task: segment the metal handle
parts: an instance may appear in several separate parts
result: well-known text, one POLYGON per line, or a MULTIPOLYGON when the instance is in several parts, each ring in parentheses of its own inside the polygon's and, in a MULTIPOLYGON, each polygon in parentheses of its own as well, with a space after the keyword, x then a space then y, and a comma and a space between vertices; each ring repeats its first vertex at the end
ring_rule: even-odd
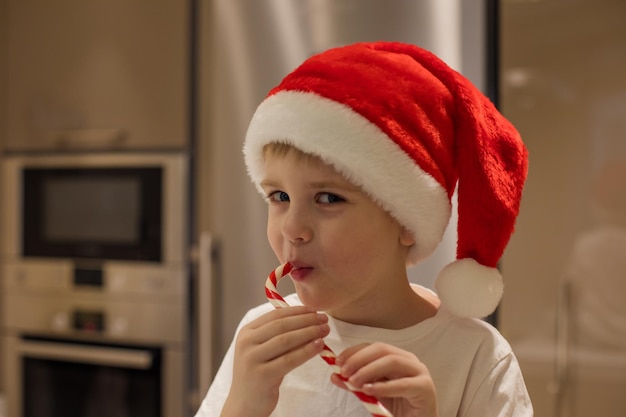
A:
POLYGON ((198 394, 201 395, 205 394, 209 387, 214 373, 213 365, 215 353, 214 348, 215 344, 216 324, 215 314, 216 305, 214 267, 214 258, 216 255, 215 249, 215 244, 210 233, 202 232, 199 241, 197 296, 197 311, 198 357, 198 394))
POLYGON ((119 348, 78 345, 47 342, 20 341, 19 351, 25 356, 30 356, 43 359, 56 360, 69 362, 99 365, 146 370, 152 366, 153 356, 150 351, 119 348))
POLYGON ((127 132, 123 129, 119 128, 86 128, 84 129, 66 129, 51 131, 47 133, 53 136, 56 140, 57 145, 62 148, 86 148, 115 146, 123 144, 128 138, 127 132))

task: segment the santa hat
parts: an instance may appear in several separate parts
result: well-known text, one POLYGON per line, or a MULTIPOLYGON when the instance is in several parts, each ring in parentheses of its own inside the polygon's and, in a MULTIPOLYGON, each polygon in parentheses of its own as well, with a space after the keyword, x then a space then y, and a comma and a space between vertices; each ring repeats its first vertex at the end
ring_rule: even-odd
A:
POLYGON ((411 265, 430 255, 441 241, 451 215, 451 199, 458 181, 458 232, 457 259, 441 271, 435 285, 443 306, 455 314, 467 317, 485 317, 495 310, 502 296, 503 285, 497 264, 512 234, 527 170, 527 152, 516 130, 481 92, 465 78, 431 53, 414 45, 392 42, 357 43, 332 49, 310 58, 282 80, 258 107, 250 123, 244 145, 245 160, 251 180, 258 186, 264 175, 263 147, 270 142, 287 143, 332 165, 351 182, 359 186, 413 234, 416 243, 410 250, 407 264, 411 265))

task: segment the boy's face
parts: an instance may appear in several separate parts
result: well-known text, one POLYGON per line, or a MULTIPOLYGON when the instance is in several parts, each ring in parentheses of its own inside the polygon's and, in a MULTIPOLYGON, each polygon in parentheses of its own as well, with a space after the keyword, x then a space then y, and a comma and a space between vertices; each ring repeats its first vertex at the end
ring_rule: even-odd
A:
POLYGON ((265 159, 266 175, 262 183, 269 205, 267 231, 270 245, 281 263, 290 262, 296 267, 291 275, 300 298, 304 304, 329 313, 339 319, 354 322, 367 321, 367 314, 375 314, 381 299, 394 299, 386 296, 401 284, 406 285, 406 258, 409 247, 414 243, 412 236, 393 218, 360 189, 346 180, 330 166, 315 158, 303 158, 294 151, 283 155, 267 154, 265 159))

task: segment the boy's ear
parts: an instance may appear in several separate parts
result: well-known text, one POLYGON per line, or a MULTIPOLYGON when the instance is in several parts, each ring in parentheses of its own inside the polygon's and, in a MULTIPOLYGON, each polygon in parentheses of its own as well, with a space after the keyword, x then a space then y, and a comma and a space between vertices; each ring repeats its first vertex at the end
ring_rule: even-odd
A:
POLYGON ((401 245, 406 246, 404 247, 409 247, 413 246, 416 242, 416 240, 413 233, 406 228, 407 227, 402 227, 402 228, 399 240, 401 245))

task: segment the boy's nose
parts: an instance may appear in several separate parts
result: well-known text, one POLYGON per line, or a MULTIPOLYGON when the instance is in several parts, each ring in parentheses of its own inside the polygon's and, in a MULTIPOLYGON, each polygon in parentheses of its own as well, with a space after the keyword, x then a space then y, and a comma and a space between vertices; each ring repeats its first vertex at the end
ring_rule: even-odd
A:
POLYGON ((313 231, 310 226, 309 217, 305 211, 294 208, 290 208, 283 219, 282 226, 282 230, 283 236, 293 243, 304 243, 310 241, 313 236, 313 231))

